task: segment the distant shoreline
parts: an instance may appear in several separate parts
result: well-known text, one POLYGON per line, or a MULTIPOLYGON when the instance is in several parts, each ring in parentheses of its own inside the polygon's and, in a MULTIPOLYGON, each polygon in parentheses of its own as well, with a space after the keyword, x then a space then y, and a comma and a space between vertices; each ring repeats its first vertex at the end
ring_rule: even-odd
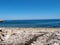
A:
POLYGON ((0 22, 4 22, 4 20, 0 20, 0 22))

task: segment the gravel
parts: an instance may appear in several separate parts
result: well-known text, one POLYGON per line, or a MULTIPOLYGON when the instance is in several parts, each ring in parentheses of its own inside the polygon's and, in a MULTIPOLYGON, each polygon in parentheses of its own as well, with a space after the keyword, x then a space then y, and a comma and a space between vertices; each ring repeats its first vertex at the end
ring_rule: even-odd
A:
POLYGON ((53 30, 49 31, 45 29, 46 30, 40 30, 42 29, 38 30, 38 29, 33 30, 33 28, 31 29, 27 28, 29 29, 24 29, 16 28, 18 29, 14 28, 1 28, 0 31, 0 45, 60 45, 60 30, 53 30))

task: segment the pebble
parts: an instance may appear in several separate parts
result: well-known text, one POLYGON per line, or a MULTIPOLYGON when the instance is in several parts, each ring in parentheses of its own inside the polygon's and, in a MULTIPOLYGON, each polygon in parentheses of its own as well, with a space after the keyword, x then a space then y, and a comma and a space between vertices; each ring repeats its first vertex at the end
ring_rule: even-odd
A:
POLYGON ((25 44, 30 42, 28 41, 32 42, 30 40, 35 36, 36 36, 40 35, 41 36, 37 37, 37 38, 34 42, 32 39, 33 42, 27 45, 60 45, 60 31, 58 31, 60 30, 51 32, 49 31, 44 31, 46 32, 42 31, 38 30, 39 31, 35 30, 35 32, 31 30, 16 30, 12 29, 14 30, 10 29, 8 29, 4 30, 6 29, 1 29, 0 32, 0 45, 4 45, 2 44, 9 45, 7 44, 16 45, 20 45, 18 44, 22 45, 26 45, 25 44), (45 35, 41 35, 42 34, 43 34, 45 35), (44 34, 45 33, 47 34, 44 34), (2 40, 3 40, 3 41, 2 42, 2 40), (47 40, 48 40, 48 41, 47 42, 47 40))

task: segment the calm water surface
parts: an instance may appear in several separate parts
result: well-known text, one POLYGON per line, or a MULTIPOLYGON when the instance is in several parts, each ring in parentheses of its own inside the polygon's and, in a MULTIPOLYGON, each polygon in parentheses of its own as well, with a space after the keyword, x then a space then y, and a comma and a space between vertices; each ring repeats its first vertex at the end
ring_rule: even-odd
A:
POLYGON ((36 28, 42 28, 40 27, 45 28, 49 28, 47 27, 52 28, 60 28, 60 19, 53 19, 49 20, 5 20, 4 22, 0 22, 0 27, 17 27, 21 28, 19 27, 26 28, 31 28, 29 27, 36 28))

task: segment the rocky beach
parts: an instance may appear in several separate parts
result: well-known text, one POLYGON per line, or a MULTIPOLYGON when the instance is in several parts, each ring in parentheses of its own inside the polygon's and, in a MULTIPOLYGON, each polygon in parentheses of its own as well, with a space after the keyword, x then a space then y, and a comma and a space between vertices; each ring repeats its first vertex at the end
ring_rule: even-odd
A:
POLYGON ((60 28, 0 28, 0 45, 60 45, 60 28))

